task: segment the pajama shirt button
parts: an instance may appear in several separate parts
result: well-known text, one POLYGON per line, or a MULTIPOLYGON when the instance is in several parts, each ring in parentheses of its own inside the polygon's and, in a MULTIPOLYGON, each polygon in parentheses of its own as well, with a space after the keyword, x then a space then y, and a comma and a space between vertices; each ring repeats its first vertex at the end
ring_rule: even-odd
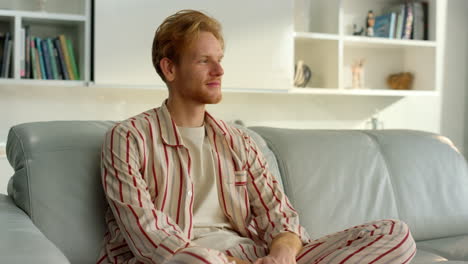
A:
POLYGON ((192 191, 188 191, 188 196, 192 196, 192 191))

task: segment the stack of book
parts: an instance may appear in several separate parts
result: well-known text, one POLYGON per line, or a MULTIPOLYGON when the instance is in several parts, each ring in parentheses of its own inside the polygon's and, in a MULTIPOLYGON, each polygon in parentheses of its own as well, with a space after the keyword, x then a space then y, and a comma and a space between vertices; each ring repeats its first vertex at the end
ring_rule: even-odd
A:
POLYGON ((423 2, 408 1, 405 3, 388 8, 386 13, 375 18, 374 31, 374 36, 379 37, 397 39, 404 39, 427 40, 429 39, 428 32, 428 2, 423 2))
POLYGON ((20 74, 21 78, 28 79, 57 80, 81 80, 79 73, 74 54, 74 50, 70 38, 62 34, 58 36, 54 37, 41 38, 36 36, 31 36, 28 26, 21 31, 22 39, 22 44, 20 58, 20 74))
POLYGON ((13 76, 12 71, 13 66, 12 68, 13 45, 13 41, 10 32, 0 32, 0 78, 9 78, 13 76))

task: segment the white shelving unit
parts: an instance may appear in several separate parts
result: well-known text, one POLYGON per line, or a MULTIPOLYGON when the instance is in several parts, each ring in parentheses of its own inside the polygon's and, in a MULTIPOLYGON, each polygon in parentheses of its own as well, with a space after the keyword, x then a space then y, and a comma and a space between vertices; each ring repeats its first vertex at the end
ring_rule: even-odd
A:
POLYGON ((295 0, 295 32, 294 36, 295 48, 295 63, 300 60, 310 67, 313 74, 306 88, 291 88, 290 93, 309 94, 385 96, 436 96, 440 94, 442 82, 443 60, 443 40, 447 0, 428 0, 429 12, 429 40, 410 40, 357 36, 353 35, 353 24, 357 24, 358 28, 365 27, 365 19, 369 10, 373 10, 375 15, 386 13, 389 7, 404 3, 404 0, 295 0), (414 74, 413 90, 392 90, 386 85, 386 80, 389 75, 400 72, 410 72, 414 74), (363 89, 352 89, 352 79, 351 66, 353 62, 360 59, 365 59, 363 79, 363 89))
POLYGON ((4 32, 9 31, 12 37, 13 43, 13 55, 11 59, 12 73, 8 78, 0 78, 0 85, 37 85, 78 86, 83 86, 88 84, 90 80, 91 36, 91 0, 52 0, 46 1, 44 10, 39 10, 38 1, 22 0, 6 1, 8 0, 0 0, 0 31, 4 32), (21 29, 27 26, 30 28, 30 32, 31 36, 44 38, 57 36, 63 34, 71 40, 74 50, 74 54, 78 70, 80 74, 80 80, 48 80, 26 79, 21 78, 20 73, 20 56, 23 52, 22 50, 21 29))

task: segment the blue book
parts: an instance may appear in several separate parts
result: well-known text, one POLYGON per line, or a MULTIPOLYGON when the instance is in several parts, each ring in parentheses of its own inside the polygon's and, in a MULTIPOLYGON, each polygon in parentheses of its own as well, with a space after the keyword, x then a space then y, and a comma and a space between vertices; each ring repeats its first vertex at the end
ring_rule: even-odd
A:
POLYGON ((44 60, 44 64, 47 77, 47 79, 54 79, 53 76, 52 67, 50 59, 50 53, 49 55, 48 45, 46 40, 42 40, 41 42, 41 46, 43 54, 44 60))
POLYGON ((47 44, 50 61, 52 72, 53 79, 58 80, 60 79, 58 75, 58 71, 56 63, 56 57, 54 52, 54 48, 50 37, 46 39, 47 44))
POLYGON ((38 37, 36 37, 35 40, 36 44, 36 48, 38 52, 38 57, 40 58, 36 58, 39 60, 41 73, 42 77, 42 79, 48 79, 46 73, 44 59, 44 57, 42 53, 41 43, 41 39, 38 37))
POLYGON ((374 31, 374 36, 376 37, 387 38, 391 38, 393 35, 394 26, 395 22, 395 13, 389 13, 382 15, 378 16, 375 18, 374 31))
POLYGON ((397 14, 395 13, 391 13, 390 31, 389 38, 395 38, 396 25, 397 21, 397 14))

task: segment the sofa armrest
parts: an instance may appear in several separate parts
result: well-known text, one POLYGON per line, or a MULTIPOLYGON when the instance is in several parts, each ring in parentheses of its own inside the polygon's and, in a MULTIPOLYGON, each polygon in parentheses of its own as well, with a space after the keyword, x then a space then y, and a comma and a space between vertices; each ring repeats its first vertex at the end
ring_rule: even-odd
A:
POLYGON ((2 263, 26 263, 69 264, 70 262, 58 248, 44 236, 25 213, 14 204, 10 197, 0 194, 0 254, 2 263))

